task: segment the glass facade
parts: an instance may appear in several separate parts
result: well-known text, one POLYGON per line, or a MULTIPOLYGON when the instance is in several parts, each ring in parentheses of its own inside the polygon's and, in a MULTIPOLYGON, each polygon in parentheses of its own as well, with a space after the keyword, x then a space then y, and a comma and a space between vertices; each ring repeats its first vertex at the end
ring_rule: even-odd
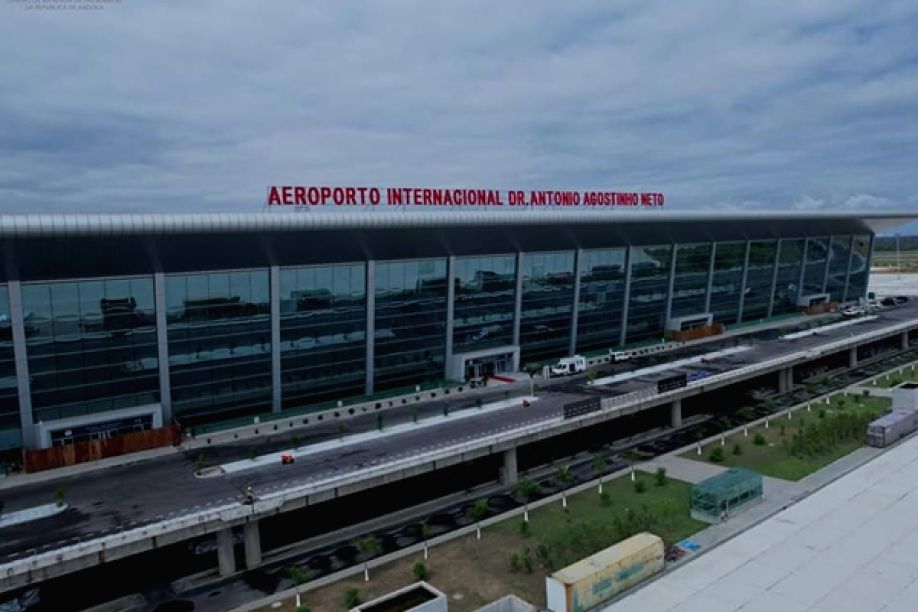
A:
POLYGON ((851 246, 851 236, 846 235, 844 236, 831 236, 831 247, 829 253, 828 274, 826 288, 826 292, 830 294, 832 301, 844 301, 844 294, 849 265, 849 258, 851 246))
POLYGON ((181 423, 187 424, 264 412, 271 409, 271 346, 269 283, 267 269, 167 276, 165 291, 170 373, 173 413, 181 423))
POLYGON ((140 277, 22 284, 22 296, 34 423, 155 403, 159 401, 158 359, 155 323, 153 277, 140 277))
POLYGON ((804 239, 785 239, 780 242, 779 249, 779 262, 774 294, 774 302, 772 315, 792 313, 798 310, 796 303, 801 290, 799 286, 804 253, 804 239))
POLYGON ((829 238, 808 238, 806 248, 806 261, 803 280, 803 295, 819 294, 824 292, 825 286, 825 277, 828 254, 828 250, 829 238))
POLYGON ((667 297, 670 267, 670 259, 672 255, 671 245, 632 247, 631 252, 630 271, 631 279, 627 321, 626 343, 630 344, 651 339, 659 339, 663 337, 664 321, 667 297))
POLYGON ((446 277, 446 258, 438 259, 379 262, 375 263, 375 378, 374 387, 376 391, 408 386, 426 380, 441 380, 444 375, 447 284, 446 277))
POLYGON ((568 353, 570 341, 574 282, 574 251, 551 253, 526 253, 523 257, 523 284, 520 329, 520 340, 521 360, 523 364, 568 353))
POLYGON ((21 436, 17 380, 16 376, 8 289, 6 285, 0 285, 0 452, 21 446, 21 436))
POLYGON ((626 248, 602 250, 586 250, 581 253, 580 274, 580 288, 578 309, 577 350, 582 352, 609 348, 620 345, 622 312, 624 306, 625 282, 626 248))
POLYGON ((710 310, 713 314, 715 322, 728 324, 737 322, 739 314, 739 305, 742 288, 742 280, 747 244, 744 240, 736 242, 717 242, 715 250, 715 257, 710 300, 710 310))
MULTIPOLYGON (((834 300, 854 300, 866 294, 872 235, 836 235, 826 237, 683 243, 581 250, 577 251, 525 252, 517 271, 517 253, 455 257, 449 271, 449 258, 322 264, 279 268, 274 297, 268 268, 164 275, 162 290, 169 372, 173 416, 185 426, 314 405, 363 394, 369 383, 374 391, 412 389, 417 383, 442 381, 446 375, 448 278, 453 278, 452 355, 511 346, 518 327, 521 367, 569 354, 575 307, 577 311, 576 352, 585 353, 662 339, 667 311, 674 318, 711 312, 717 322, 729 323, 797 312, 799 295, 828 292, 834 300), (272 389, 272 297, 279 313, 280 406, 272 389), (521 306, 519 322, 514 320, 517 299, 521 306), (575 281, 579 281, 578 300, 574 303, 575 281), (374 330, 367 338, 368 319, 374 330), (368 355, 374 370, 367 373, 368 355)), ((159 403, 160 376, 153 275, 45 282, 23 282, 21 290, 33 420, 43 422, 159 403)), ((0 284, 0 453, 22 444, 8 285, 0 284)))
POLYGON ((849 278, 846 297, 846 301, 853 301, 866 296, 867 292, 871 239, 871 235, 855 235, 853 238, 852 249, 853 250, 850 266, 849 278))
POLYGON ((456 258, 454 274, 455 299, 454 304, 454 325, 453 338, 454 354, 512 344, 516 280, 516 257, 511 255, 471 257, 456 258))
POLYGON ((673 281, 673 291, 670 317, 677 317, 704 313, 705 309, 712 244, 707 242, 700 244, 678 244, 676 250, 675 275, 673 281))
POLYGON ((362 394, 364 390, 366 363, 366 284, 365 263, 279 269, 280 340, 282 393, 283 407, 288 408, 335 398, 362 394))
POLYGON ((744 293, 742 319, 745 321, 763 318, 767 316, 772 297, 771 294, 777 246, 777 241, 753 241, 750 246, 748 266, 744 293))

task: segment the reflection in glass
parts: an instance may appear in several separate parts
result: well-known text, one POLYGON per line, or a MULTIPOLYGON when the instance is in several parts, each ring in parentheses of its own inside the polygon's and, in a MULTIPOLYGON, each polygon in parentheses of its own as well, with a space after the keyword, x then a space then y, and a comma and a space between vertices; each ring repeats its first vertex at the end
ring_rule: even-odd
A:
POLYGON ((850 271, 846 301, 854 301, 860 298, 866 297, 867 291, 871 239, 871 235, 855 235, 853 243, 850 271))
POLYGON ((770 302, 777 245, 777 241, 753 241, 750 246, 749 258, 743 307, 742 319, 745 321, 763 318, 767 316, 770 302))
POLYGON ((445 358, 446 294, 446 259, 377 262, 375 268, 375 358, 374 389, 378 391, 414 385, 419 382, 442 379, 445 358))
POLYGON ((19 411, 18 392, 12 338, 12 332, 8 290, 6 285, 0 285, 0 452, 21 446, 21 435, 19 411))
POLYGON ((851 236, 847 235, 837 236, 831 236, 831 248, 829 253, 828 274, 826 288, 826 292, 830 294, 830 299, 834 301, 843 301, 849 263, 851 236))
POLYGON ((779 262, 774 297, 773 315, 797 312, 797 299, 800 294, 799 286, 805 239, 788 239, 780 241, 779 250, 779 262))
POLYGON ((140 277, 45 283, 27 283, 22 285, 22 292, 34 421, 38 422, 159 402, 158 366, 152 277, 140 277))
POLYGON ((283 407, 288 408, 348 396, 359 395, 364 393, 366 354, 366 316, 365 263, 279 269, 279 278, 282 390, 283 407))
POLYGON ((715 250, 714 272, 712 281, 710 307, 715 322, 726 323, 735 323, 738 318, 738 313, 746 248, 746 242, 717 242, 715 250))
POLYGON ((515 258, 512 254, 503 256, 460 257, 455 260, 455 286, 453 352, 459 353, 512 344, 513 334, 513 319, 515 303, 515 258))
POLYGON ((708 276, 712 243, 700 244, 677 244, 676 251, 675 276, 673 283, 673 292, 671 310, 671 317, 677 317, 704 313, 707 294, 708 276))
POLYGON ((574 279, 573 275, 574 253, 570 251, 553 253, 526 253, 523 257, 523 284, 520 329, 521 362, 525 364, 567 353, 570 341, 574 279))
POLYGON ((183 425, 269 411, 271 402, 271 370, 269 282, 267 269, 167 276, 165 290, 173 412, 183 425))
POLYGON ((586 250, 581 253, 580 271, 581 281, 578 309, 577 352, 606 349, 620 344, 621 320, 624 298, 624 287, 626 250, 622 248, 603 250, 586 250))
POLYGON ((806 251, 806 261, 803 284, 803 295, 809 295, 824 293, 825 278, 828 250, 828 238, 809 238, 807 242, 806 251))
POLYGON ((665 312, 668 288, 670 261, 672 249, 670 245, 654 246, 632 247, 630 267, 631 271, 631 280, 627 327, 627 344, 653 339, 659 339, 663 336, 665 312))

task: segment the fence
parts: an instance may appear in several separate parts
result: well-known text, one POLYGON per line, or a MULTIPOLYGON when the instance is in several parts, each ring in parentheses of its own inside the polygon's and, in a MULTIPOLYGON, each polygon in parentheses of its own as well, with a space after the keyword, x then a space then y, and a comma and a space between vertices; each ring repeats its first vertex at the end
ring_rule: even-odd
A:
POLYGON ((30 473, 60 467, 166 446, 179 444, 181 440, 181 431, 177 424, 161 428, 120 434, 108 439, 99 439, 76 442, 39 450, 28 450, 24 452, 24 462, 26 471, 30 473))

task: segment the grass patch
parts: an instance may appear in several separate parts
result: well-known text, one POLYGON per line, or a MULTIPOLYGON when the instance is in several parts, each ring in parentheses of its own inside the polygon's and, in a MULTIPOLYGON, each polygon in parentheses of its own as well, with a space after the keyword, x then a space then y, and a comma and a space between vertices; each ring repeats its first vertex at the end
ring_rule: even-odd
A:
POLYGON ((727 437, 725 451, 717 454, 721 461, 710 460, 716 448, 720 448, 719 440, 702 447, 702 453, 700 457, 695 450, 684 453, 683 457, 729 467, 742 467, 754 470, 764 475, 787 480, 796 481, 818 470, 863 446, 863 437, 839 443, 827 451, 811 456, 803 457, 792 455, 786 445, 791 441, 803 423, 814 425, 822 411, 824 419, 840 413, 879 416, 889 408, 891 401, 887 398, 855 396, 844 397, 840 394, 833 397, 830 404, 814 403, 810 412, 797 410, 790 421, 783 415, 773 415, 767 429, 762 425, 749 428, 747 438, 740 432, 727 437), (741 453, 728 452, 737 444, 741 445, 741 453))
POLYGON ((902 368, 900 374, 900 371, 891 372, 888 376, 882 376, 875 380, 875 386, 883 388, 889 388, 894 387, 904 382, 918 382, 918 364, 912 364, 911 366, 902 368))
MULTIPOLYGON (((690 484, 667 477, 663 486, 655 486, 653 476, 643 475, 647 485, 643 493, 637 493, 629 475, 604 483, 602 499, 594 488, 568 497, 566 510, 557 502, 530 511, 529 529, 521 530, 522 516, 515 517, 484 529, 479 542, 473 534, 430 548, 430 558, 424 563, 430 584, 449 595, 451 612, 470 612, 509 593, 513 593, 538 606, 545 607, 545 576, 556 569, 618 542, 630 531, 645 529, 661 536, 667 544, 679 541, 708 526, 689 517, 690 484)), ((415 567, 421 555, 403 558, 370 570, 371 580, 365 584, 361 574, 304 594, 302 601, 314 610, 343 611, 343 595, 349 588, 359 588, 361 601, 369 601, 415 581, 415 567)), ((285 601, 280 608, 265 607, 264 612, 293 611, 292 601, 285 601)))

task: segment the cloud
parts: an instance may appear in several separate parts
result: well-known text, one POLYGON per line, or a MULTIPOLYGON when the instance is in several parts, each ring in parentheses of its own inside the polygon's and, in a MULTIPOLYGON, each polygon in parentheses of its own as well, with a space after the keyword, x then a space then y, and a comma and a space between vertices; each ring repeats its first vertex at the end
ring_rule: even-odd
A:
POLYGON ((914 208, 918 133, 918 61, 912 40, 918 24, 916 3, 896 0, 867 5, 849 0, 825 0, 777 5, 772 2, 552 2, 548 0, 448 4, 402 0, 387 3, 277 0, 269 3, 219 1, 149 3, 127 0, 98 11, 27 11, 21 3, 7 3, 0 11, 0 211, 259 211, 267 184, 313 184, 660 190, 671 208, 914 208))

